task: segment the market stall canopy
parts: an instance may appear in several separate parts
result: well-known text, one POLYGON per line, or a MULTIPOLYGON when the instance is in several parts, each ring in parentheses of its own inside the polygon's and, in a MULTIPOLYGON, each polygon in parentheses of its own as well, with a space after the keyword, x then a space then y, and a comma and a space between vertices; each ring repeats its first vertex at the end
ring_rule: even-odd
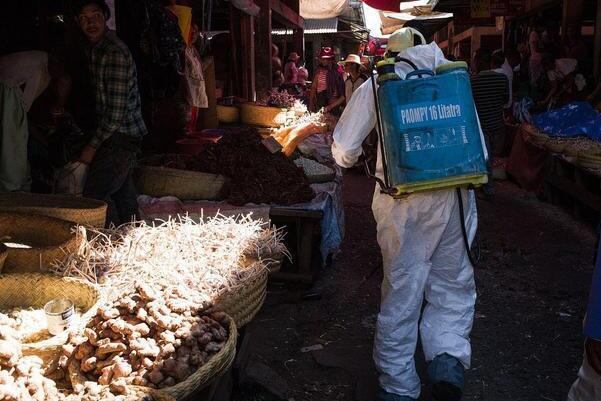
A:
POLYGON ((370 31, 370 35, 374 37, 383 38, 387 37, 396 30, 405 26, 416 28, 426 36, 429 36, 446 24, 453 18, 453 14, 433 11, 434 3, 432 0, 420 0, 416 1, 406 2, 398 4, 398 12, 381 11, 369 6, 366 1, 363 5, 366 26, 370 31))
POLYGON ((421 1, 403 0, 363 0, 363 3, 367 4, 371 7, 378 10, 387 11, 397 12, 402 9, 406 3, 423 3, 430 4, 432 7, 438 3, 438 0, 425 0, 421 1))
MULTIPOLYGON (((334 17, 336 18, 318 19, 305 19, 304 30, 304 35, 337 34, 344 38, 353 40, 366 41, 368 38, 368 32, 362 24, 358 24, 340 17, 334 17)), ((272 35, 281 36, 291 36, 295 32, 289 28, 280 28, 278 29, 272 29, 272 35)))
POLYGON ((300 0, 300 15, 306 19, 323 19, 336 17, 344 12, 351 6, 349 0, 300 0))

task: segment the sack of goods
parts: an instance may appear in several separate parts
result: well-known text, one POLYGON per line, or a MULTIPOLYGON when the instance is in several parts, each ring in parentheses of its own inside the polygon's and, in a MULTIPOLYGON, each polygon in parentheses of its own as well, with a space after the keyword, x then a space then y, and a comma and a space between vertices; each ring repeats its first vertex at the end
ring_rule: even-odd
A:
POLYGON ((377 95, 383 150, 383 163, 391 193, 395 196, 422 191, 463 186, 478 186, 487 182, 486 159, 480 127, 472 95, 466 62, 445 63, 434 71, 418 69, 409 59, 391 58, 378 63, 378 85, 377 95), (394 71, 395 63, 408 63, 414 70, 401 79, 394 71))
POLYGON ((66 194, 78 196, 82 196, 89 168, 86 164, 79 162, 72 162, 63 167, 58 173, 55 185, 55 193, 60 194, 66 194))

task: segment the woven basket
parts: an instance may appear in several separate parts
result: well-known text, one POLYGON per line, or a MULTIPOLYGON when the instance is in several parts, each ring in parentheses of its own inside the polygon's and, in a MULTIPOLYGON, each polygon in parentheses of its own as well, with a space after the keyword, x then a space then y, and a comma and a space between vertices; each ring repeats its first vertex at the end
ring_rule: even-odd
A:
POLYGON ((563 151, 564 155, 571 157, 577 157, 580 151, 580 148, 574 145, 575 144, 568 143, 565 147, 563 151))
POLYGON ((285 123, 287 118, 287 110, 282 108, 262 106, 252 103, 243 103, 240 108, 240 117, 243 124, 267 127, 273 127, 277 128, 285 123))
POLYGON ((601 153, 588 151, 582 151, 578 153, 578 158, 584 160, 591 162, 597 162, 601 163, 601 153))
POLYGON ((242 327, 248 323, 254 318, 261 308, 265 299, 269 270, 264 268, 261 272, 256 274, 238 286, 230 289, 218 297, 215 303, 214 310, 224 312, 233 318, 238 328, 242 327))
POLYGON ((598 145, 585 150, 581 150, 578 154, 578 157, 590 158, 592 160, 601 160, 601 145, 598 145))
POLYGON ((522 130, 529 134, 531 137, 531 135, 535 135, 537 134, 542 135, 538 129, 533 125, 528 123, 523 123, 521 126, 522 130))
MULTIPOLYGON (((85 311, 79 320, 79 324, 70 329, 76 331, 78 327, 82 327, 95 315, 97 307, 101 304, 101 293, 97 287, 89 283, 72 278, 64 278, 48 274, 33 273, 0 274, 0 312, 14 308, 32 308, 41 309, 49 301, 59 298, 66 298, 72 301, 77 309, 85 311)), ((22 344, 23 355, 35 355, 40 357, 47 366, 61 356, 61 346, 67 342, 68 330, 60 334, 39 342, 22 344)))
POLYGON ((175 398, 168 393, 162 390, 158 390, 147 387, 133 386, 127 386, 128 393, 134 392, 139 401, 176 401, 175 398))
POLYGON ((136 169, 134 176, 137 189, 139 193, 155 197, 173 196, 183 200, 217 200, 221 198, 221 194, 226 181, 225 177, 218 175, 192 171, 159 167, 142 166, 136 169))
POLYGON ((579 166, 595 170, 601 169, 601 158, 594 157, 582 155, 583 154, 579 154, 576 160, 576 162, 579 166))
POLYGON ((269 274, 273 274, 279 272, 280 270, 285 257, 284 254, 277 254, 279 255, 274 255, 270 257, 270 261, 266 263, 266 266, 269 272, 269 274))
POLYGON ((565 142, 561 141, 553 140, 548 140, 550 141, 546 142, 545 147, 550 151, 554 153, 563 153, 567 145, 565 142))
POLYGON ((269 274, 273 274, 279 272, 285 257, 284 253, 276 253, 278 254, 273 254, 265 256, 261 258, 269 272, 269 274))
POLYGON ((8 253, 8 249, 4 244, 0 243, 0 273, 2 272, 8 253))
POLYGON ((523 124, 522 128, 527 134, 527 138, 526 136, 527 141, 537 146, 544 147, 545 145, 550 139, 546 134, 542 133, 534 126, 530 124, 523 124))
POLYGON ((105 226, 107 204, 104 202, 97 200, 85 198, 61 195, 51 195, 24 193, 5 193, 0 195, 0 212, 12 212, 43 215, 77 223, 78 224, 101 228, 105 226))
POLYGON ((46 216, 0 212, 0 242, 21 243, 32 247, 30 248, 8 248, 6 260, 4 266, 3 272, 39 272, 49 268, 54 261, 61 260, 69 253, 76 250, 80 241, 73 229, 73 223, 46 216))
POLYGON ((230 106, 216 105, 216 109, 219 122, 228 124, 237 123, 240 119, 240 110, 236 107, 230 106))
POLYGON ((178 401, 184 400, 198 391, 208 386, 215 379, 227 371, 233 362, 235 357, 237 340, 237 327, 233 319, 229 318, 229 337, 221 350, 213 356, 201 367, 184 381, 173 386, 164 388, 163 391, 170 395, 178 401))

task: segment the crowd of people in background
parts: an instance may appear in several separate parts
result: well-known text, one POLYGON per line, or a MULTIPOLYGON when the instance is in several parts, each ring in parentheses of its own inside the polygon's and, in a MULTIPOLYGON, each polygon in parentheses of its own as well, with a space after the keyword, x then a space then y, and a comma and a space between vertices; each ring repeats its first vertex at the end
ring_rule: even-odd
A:
POLYGON ((366 64, 367 58, 352 53, 347 55, 346 59, 338 62, 333 47, 323 46, 317 56, 318 64, 311 80, 309 81, 309 72, 302 64, 302 59, 297 52, 290 52, 282 72, 277 69, 274 75, 273 86, 279 89, 284 90, 304 101, 307 105, 309 110, 316 112, 320 110, 339 116, 355 90, 366 81, 368 68, 366 64))
MULTIPOLYGON (((199 31, 193 23, 185 34, 179 25, 175 1, 161 0, 150 4, 149 14, 156 28, 139 42, 154 46, 141 51, 134 43, 128 45, 106 26, 112 13, 104 0, 80 0, 73 3, 72 13, 75 34, 48 51, 23 51, 0 56, 0 101, 3 117, 0 125, 2 136, 2 157, 0 165, 0 192, 31 191, 41 193, 67 193, 106 201, 108 205, 108 222, 118 224, 131 220, 137 213, 136 195, 132 176, 137 157, 142 150, 142 140, 149 131, 147 126, 155 120, 151 114, 144 116, 144 109, 172 110, 176 117, 167 120, 172 137, 166 139, 173 141, 181 136, 194 108, 208 107, 200 54, 194 45, 199 31), (136 58, 154 57, 149 63, 138 63, 136 58)), ((146 143, 154 142, 147 137, 146 143)))

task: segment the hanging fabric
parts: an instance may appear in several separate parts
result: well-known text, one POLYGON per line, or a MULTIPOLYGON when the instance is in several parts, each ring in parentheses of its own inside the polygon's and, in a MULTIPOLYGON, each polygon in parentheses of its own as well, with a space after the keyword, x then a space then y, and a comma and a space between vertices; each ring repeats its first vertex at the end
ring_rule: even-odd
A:
POLYGON ((348 9, 348 0, 300 0, 300 15, 306 19, 323 19, 336 17, 348 9))
POLYGON ((208 99, 206 93, 205 81, 202 70, 202 63, 199 54, 193 46, 188 46, 185 51, 185 63, 184 82, 186 90, 187 101, 191 106, 199 108, 208 108, 208 99))

